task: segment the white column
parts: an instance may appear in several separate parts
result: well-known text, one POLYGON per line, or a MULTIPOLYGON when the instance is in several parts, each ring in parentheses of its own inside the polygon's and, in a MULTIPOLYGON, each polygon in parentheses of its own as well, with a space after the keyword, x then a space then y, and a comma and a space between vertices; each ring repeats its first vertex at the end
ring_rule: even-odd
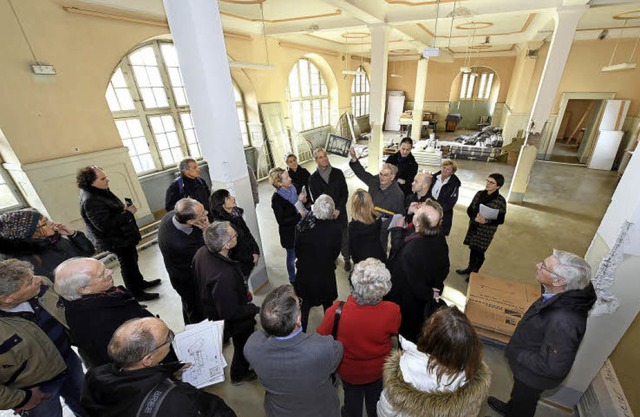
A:
MULTIPOLYGON (((251 190, 238 118, 217 0, 164 0, 166 14, 178 55, 190 106, 204 158, 208 163, 212 184, 212 190, 226 188, 237 198, 238 205, 245 210, 245 221, 261 247, 260 235, 251 190)), ((251 288, 257 288, 268 279, 263 255, 250 280, 251 288)))
POLYGON ((524 151, 527 144, 535 146, 539 144, 542 130, 549 118, 559 85, 572 44, 579 20, 588 7, 583 5, 566 7, 557 9, 555 15, 555 25, 554 32, 545 64, 527 127, 525 144, 521 150, 507 198, 509 203, 523 203, 533 162, 526 160, 520 161, 528 155, 524 151))
POLYGON ((420 140, 422 127, 422 118, 424 107, 424 99, 426 87, 428 64, 428 58, 423 57, 418 62, 416 76, 416 84, 414 96, 414 103, 411 139, 413 139, 414 143, 420 140))
MULTIPOLYGON (((626 253, 615 272, 613 284, 609 289, 618 300, 620 304, 619 308, 611 314, 592 316, 588 319, 586 332, 570 373, 561 386, 547 398, 551 401, 572 408, 579 400, 605 361, 610 355, 640 311, 640 281, 637 274, 640 269, 640 257, 626 253)), ((606 212, 587 252, 585 258, 591 264, 594 275, 601 260, 612 248, 625 222, 640 224, 640 196, 637 191, 637 185, 640 181, 640 153, 636 152, 632 157, 611 199, 611 203, 606 212)), ((638 243, 640 231, 637 227, 629 232, 638 243)))
POLYGON ((370 84, 371 88, 370 97, 370 111, 371 139, 369 146, 368 171, 374 173, 378 173, 382 161, 383 139, 383 126, 385 110, 388 56, 388 39, 390 28, 385 24, 375 24, 369 26, 372 44, 371 55, 371 73, 370 84))

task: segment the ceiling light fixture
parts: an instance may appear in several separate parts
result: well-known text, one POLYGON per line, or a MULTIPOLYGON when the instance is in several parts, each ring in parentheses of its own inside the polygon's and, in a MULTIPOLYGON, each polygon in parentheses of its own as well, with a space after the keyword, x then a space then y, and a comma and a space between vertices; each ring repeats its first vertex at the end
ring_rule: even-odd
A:
MULTIPOLYGON (((364 73, 363 67, 364 53, 364 37, 361 37, 361 46, 360 63, 359 67, 355 70, 343 70, 342 73, 344 75, 358 75, 362 73, 364 73)), ((348 42, 348 38, 346 38, 347 40, 348 42)))
POLYGON ((620 39, 622 38, 625 27, 629 19, 625 19, 620 35, 617 40, 610 59, 609 65, 602 68, 601 71, 604 72, 612 72, 633 69, 637 66, 635 62, 632 62, 638 45, 638 41, 640 41, 640 34, 637 40, 627 62, 622 63, 618 64, 613 64, 614 57, 616 52, 619 45, 620 39))
POLYGON ((229 61, 229 67, 233 69, 243 69, 264 70, 268 70, 275 69, 274 65, 270 64, 268 48, 264 15, 263 6, 262 1, 260 4, 262 31, 266 60, 266 64, 245 62, 237 61, 229 61))
POLYGON ((437 0, 436 3, 437 4, 436 17, 434 32, 432 39, 432 47, 426 47, 423 49, 422 56, 425 58, 434 57, 438 57, 440 54, 440 49, 436 46, 437 34, 439 14, 440 0, 437 0))

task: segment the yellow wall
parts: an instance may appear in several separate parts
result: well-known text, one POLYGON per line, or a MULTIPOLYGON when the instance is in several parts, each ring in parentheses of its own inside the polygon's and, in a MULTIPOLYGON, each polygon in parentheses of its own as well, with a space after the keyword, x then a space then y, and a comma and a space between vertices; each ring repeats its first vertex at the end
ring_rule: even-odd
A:
MULTIPOLYGON (((427 80, 425 95, 425 101, 449 101, 452 86, 456 77, 460 72, 460 67, 464 65, 464 59, 455 59, 453 63, 444 63, 431 60, 428 65, 427 80)), ((387 81, 387 90, 401 90, 405 92, 406 101, 413 101, 415 94, 415 82, 417 67, 417 61, 392 61, 389 65, 389 75, 387 81), (392 72, 403 76, 399 78, 390 76, 392 72)), ((496 73, 500 82, 500 90, 497 98, 497 102, 504 102, 508 92, 515 61, 515 57, 495 57, 478 59, 474 57, 472 61, 472 66, 483 66, 493 69, 496 73)))
MULTIPOLYGON (((638 65, 637 69, 606 73, 601 71, 602 66, 608 66, 612 51, 615 46, 616 40, 607 39, 602 41, 598 40, 588 41, 577 41, 573 44, 558 91, 552 112, 557 113, 560 103, 560 97, 563 92, 616 92, 616 99, 628 99, 632 100, 628 113, 629 116, 640 116, 640 65, 639 52, 635 54, 634 60, 638 65)), ((627 61, 635 43, 635 39, 628 39, 620 42, 613 64, 627 61)))
POLYGON ((123 146, 104 97, 107 84, 114 68, 125 54, 139 42, 168 30, 157 27, 70 14, 52 1, 23 0, 12 2, 32 48, 39 62, 54 65, 57 76, 34 76, 28 66, 35 62, 7 1, 0 3, 0 80, 0 125, 20 162, 24 164, 73 155, 76 147, 83 153, 123 146))

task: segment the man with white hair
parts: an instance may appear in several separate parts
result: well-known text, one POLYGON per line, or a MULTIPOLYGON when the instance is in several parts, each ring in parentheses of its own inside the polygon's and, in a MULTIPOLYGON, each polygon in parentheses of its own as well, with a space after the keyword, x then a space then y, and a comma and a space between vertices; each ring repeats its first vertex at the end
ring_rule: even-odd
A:
POLYGON ((519 323, 506 349, 506 353, 514 378, 514 383, 509 402, 505 403, 494 397, 489 397, 488 402, 492 409, 506 417, 533 417, 542 392, 557 387, 564 379, 571 369, 578 349, 585 333, 588 314, 597 299, 591 280, 591 267, 585 260, 571 253, 554 249, 553 254, 537 264, 536 279, 544 287, 544 293, 526 312, 519 323))
MULTIPOLYGON (((437 202, 428 199, 414 216, 413 223, 415 227, 415 232, 404 239, 402 245, 394 250, 388 264, 392 277, 392 287, 387 299, 396 303, 401 307, 402 323, 400 327, 400 334, 408 340, 415 342, 419 334, 425 318, 425 309, 432 299, 438 299, 444 287, 444 281, 448 274, 450 266, 448 247, 445 237, 441 234, 442 209, 437 202)), ((403 234, 403 229, 394 227, 393 234, 403 234)))
POLYGON ((385 253, 387 253, 388 239, 388 226, 394 214, 404 213, 404 202, 405 196, 395 179, 397 172, 397 166, 386 163, 381 165, 379 175, 374 175, 366 171, 359 161, 353 146, 350 150, 351 160, 349 164, 356 176, 367 185, 375 207, 380 214, 382 219, 382 225, 380 233, 381 242, 385 253))
POLYGON ((134 298, 133 294, 121 286, 115 287, 112 276, 113 271, 97 260, 92 258, 73 258, 62 263, 55 269, 55 290, 62 297, 65 309, 65 315, 74 344, 79 348, 80 355, 88 369, 111 362, 107 352, 107 346, 115 330, 126 321, 134 318, 149 317, 153 315, 134 298))

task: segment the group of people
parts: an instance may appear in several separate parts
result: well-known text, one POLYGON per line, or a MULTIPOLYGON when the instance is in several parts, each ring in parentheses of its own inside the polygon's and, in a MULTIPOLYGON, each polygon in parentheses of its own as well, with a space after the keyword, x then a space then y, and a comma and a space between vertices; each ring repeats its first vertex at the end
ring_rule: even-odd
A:
MULTIPOLYGON (((272 206, 279 228, 290 283, 273 289, 258 308, 246 282, 261 253, 232 194, 222 188, 211 193, 192 159, 180 162, 180 175, 167 191, 167 212, 160 225, 157 239, 171 283, 181 297, 185 325, 205 320, 224 320, 224 341, 234 344, 229 376, 234 386, 258 378, 266 390, 264 406, 268 416, 361 416, 364 408, 368 416, 475 416, 488 395, 490 372, 482 359, 482 345, 468 319, 454 307, 437 307, 450 266, 447 240, 460 185, 454 161, 444 161, 440 173, 418 173, 409 139, 404 139, 393 164, 385 163, 377 177, 366 172, 352 149, 350 167, 369 189, 358 189, 350 198, 351 220, 346 216, 349 196, 343 171, 332 167, 323 148, 313 151, 318 169, 312 174, 298 164, 294 154, 285 155, 287 169, 275 168, 268 174, 274 188, 272 206), (337 301, 336 262, 341 253, 350 276, 350 294, 346 301, 337 301), (320 304, 326 312, 315 333, 307 333, 309 311, 320 304), (336 389, 339 380, 344 390, 344 404, 341 408, 336 389), (392 339, 397 336, 401 350, 392 351, 392 339), (262 327, 256 331, 256 314, 262 327)), ((173 331, 138 302, 158 297, 145 291, 161 281, 145 281, 138 268, 136 244, 140 241, 133 201, 122 201, 109 190, 109 181, 103 169, 91 165, 77 172, 81 214, 87 225, 87 235, 49 220, 34 209, 0 214, 0 246, 12 259, 0 261, 0 331, 4 333, 2 380, 0 406, 33 416, 61 416, 60 396, 76 416, 236 416, 223 400, 179 381, 184 367, 172 351, 173 331), (120 262, 125 286, 114 286, 111 269, 92 257, 95 247, 115 253, 120 262), (77 346, 79 358, 70 347, 77 346), (85 377, 81 363, 89 370, 85 377)), ((508 403, 489 396, 488 404, 506 416, 533 416, 540 393, 559 384, 568 373, 585 330, 587 313, 596 300, 588 264, 573 254, 557 251, 538 265, 536 276, 546 292, 525 314, 506 351, 516 381, 508 403)), ((469 225, 465 241, 471 251, 469 266, 461 274, 479 271, 496 228, 505 221, 506 204, 498 192, 505 179, 498 173, 489 175, 485 189, 477 193, 468 209, 469 225), (485 218, 483 206, 497 210, 497 218, 485 218)))

